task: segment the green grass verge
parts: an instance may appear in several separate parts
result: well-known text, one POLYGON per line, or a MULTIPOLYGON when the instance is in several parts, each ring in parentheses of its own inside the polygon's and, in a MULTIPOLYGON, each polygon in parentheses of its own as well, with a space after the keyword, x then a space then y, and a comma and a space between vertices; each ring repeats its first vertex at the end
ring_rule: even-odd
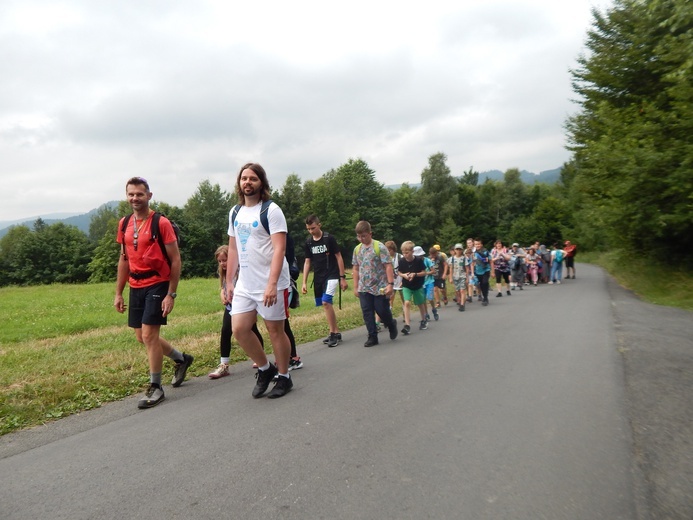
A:
POLYGON ((631 290, 644 300, 655 304, 693 310, 693 277, 690 272, 682 270, 677 266, 665 265, 646 259, 634 257, 631 252, 615 251, 607 253, 588 253, 580 254, 578 261, 592 263, 604 267, 623 287, 631 290))
MULTIPOLYGON (((136 342, 132 329, 127 328, 127 316, 118 313, 113 309, 114 283, 85 285, 57 285, 0 289, 0 315, 2 319, 0 330, 0 435, 76 413, 140 392, 148 383, 148 369, 144 346, 136 342)), ((219 363, 219 335, 222 318, 222 309, 218 296, 218 282, 214 279, 195 279, 181 281, 175 309, 162 333, 179 350, 193 354, 196 359, 189 372, 190 376, 205 375, 219 363)), ((323 310, 313 305, 312 290, 301 298, 301 307, 291 311, 291 325, 299 345, 325 336, 328 331, 323 310)), ((342 311, 335 307, 341 331, 350 330, 363 324, 358 302, 351 289, 342 294, 342 311)), ((234 341, 232 363, 248 359, 234 341)), ((170 381, 173 372, 172 363, 164 362, 163 381, 170 381)), ((266 337, 264 326, 260 323, 260 329, 266 337)))

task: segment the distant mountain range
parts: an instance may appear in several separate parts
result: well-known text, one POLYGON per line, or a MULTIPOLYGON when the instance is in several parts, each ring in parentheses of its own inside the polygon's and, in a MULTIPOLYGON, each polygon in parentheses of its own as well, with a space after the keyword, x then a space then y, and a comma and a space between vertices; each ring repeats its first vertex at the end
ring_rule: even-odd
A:
MULTIPOLYGON (((17 225, 25 225, 31 228, 36 220, 40 217, 48 226, 57 222, 62 222, 66 224, 75 226, 79 229, 88 234, 92 216, 98 212, 101 208, 106 207, 117 208, 119 201, 111 201, 83 214, 56 213, 37 216, 14 221, 0 221, 0 238, 6 235, 11 227, 17 225)), ((523 170, 521 172, 521 180, 527 184, 533 184, 538 182, 550 184, 557 182, 560 177, 561 168, 549 170, 537 174, 523 170)), ((479 173, 479 184, 484 183, 488 179, 498 181, 502 181, 504 177, 504 173, 499 170, 492 170, 479 173)), ((388 185, 387 188, 394 189, 400 188, 401 184, 396 185, 388 185)), ((409 184, 413 187, 417 187, 421 185, 420 184, 409 184)))
POLYGON ((10 228, 17 225, 23 225, 32 228, 35 221, 40 218, 48 225, 54 224, 58 222, 62 222, 67 225, 71 225, 75 226, 79 229, 88 234, 92 216, 104 207, 117 208, 120 201, 110 201, 84 214, 56 213, 43 215, 12 221, 0 221, 0 238, 6 235, 10 228))
MULTIPOLYGON (((520 177, 523 182, 530 185, 537 183, 553 184, 559 181, 560 177, 561 168, 555 168, 557 169, 543 171, 538 174, 524 170, 520 171, 520 177)), ((495 181, 503 181, 504 177, 504 172, 497 170, 489 170, 491 171, 479 172, 478 185, 482 184, 488 179, 495 181)), ((388 185, 387 188, 394 189, 398 188, 403 184, 397 184, 393 185, 388 185)), ((420 183, 408 184, 412 187, 419 187, 420 183)))

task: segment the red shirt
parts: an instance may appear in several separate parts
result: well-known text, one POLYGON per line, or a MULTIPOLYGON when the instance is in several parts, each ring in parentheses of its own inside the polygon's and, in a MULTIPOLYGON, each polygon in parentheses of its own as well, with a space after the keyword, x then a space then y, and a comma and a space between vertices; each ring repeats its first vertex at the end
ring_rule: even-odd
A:
MULTIPOLYGON (((142 272, 153 271, 152 267, 142 259, 148 248, 152 248, 149 254, 162 258, 164 268, 158 270, 158 274, 148 278, 136 280, 130 275, 129 280, 130 287, 135 288, 147 287, 161 282, 170 281, 170 269, 161 250, 157 240, 152 241, 151 232, 152 212, 144 223, 139 219, 135 220, 134 215, 130 217, 124 236, 122 231, 122 218, 118 224, 117 241, 121 245, 125 239, 125 250, 130 272, 142 272), (136 252, 134 246, 135 223, 138 229, 138 247, 136 252)), ((169 219, 161 215, 159 223, 159 232, 165 244, 169 244, 178 240, 169 219)))

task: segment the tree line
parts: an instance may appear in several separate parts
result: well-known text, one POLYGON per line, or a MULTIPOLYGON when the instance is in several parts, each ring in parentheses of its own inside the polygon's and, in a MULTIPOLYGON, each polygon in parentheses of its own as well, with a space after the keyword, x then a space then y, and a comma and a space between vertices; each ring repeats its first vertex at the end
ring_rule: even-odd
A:
MULTIPOLYGON (((377 181, 375 173, 363 159, 352 159, 314 180, 303 181, 294 173, 271 195, 285 213, 290 232, 299 246, 306 237, 304 218, 311 213, 319 215, 325 229, 336 237, 348 263, 355 243, 354 226, 361 218, 371 222, 377 240, 412 241, 427 247, 435 243, 445 247, 473 235, 489 245, 496 239, 529 243, 538 240, 548 245, 568 239, 579 244, 582 250, 624 250, 659 261, 690 264, 693 245, 693 15, 693 3, 683 0, 615 0, 614 6, 603 13, 593 9, 593 22, 586 39, 587 52, 578 58, 578 67, 571 72, 578 111, 566 120, 566 134, 572 158, 563 166, 559 183, 525 185, 517 169, 506 170, 503 181, 487 180, 480 184, 473 168, 453 176, 443 152, 431 155, 421 172, 419 186, 403 185, 392 191, 377 181)), ((119 250, 115 238, 118 219, 131 211, 124 200, 117 209, 104 208, 93 217, 88 234, 60 223, 49 226, 37 219, 32 228, 16 226, 0 241, 0 286, 63 282, 73 283, 114 281, 119 250)), ((236 201, 236 194, 204 180, 182 208, 158 202, 154 207, 178 223, 182 232, 183 277, 210 276, 215 272, 213 253, 217 246, 227 242, 228 211, 236 201)))
MULTIPOLYGON (((303 251, 300 246, 306 240, 305 219, 312 212, 320 217, 324 229, 334 236, 342 248, 348 265, 356 240, 353 226, 361 219, 372 222, 375 237, 381 240, 412 240, 427 247, 437 243, 445 247, 468 237, 480 237, 489 244, 496 238, 529 242, 538 239, 558 242, 571 224, 562 185, 535 184, 530 187, 521 181, 519 169, 507 170, 503 182, 489 180, 478 186, 478 173, 471 169, 458 178, 453 176, 443 153, 435 153, 421 173, 421 185, 415 188, 405 183, 395 190, 389 189, 377 180, 374 172, 363 159, 352 159, 316 180, 303 181, 293 173, 279 189, 273 189, 272 198, 283 208, 290 233, 298 245, 297 255, 302 262, 303 251)), ((15 226, 0 241, 0 285, 21 285, 60 282, 74 283, 115 281, 119 248, 115 240, 119 219, 132 211, 123 200, 117 208, 102 207, 92 218, 88 234, 62 223, 47 225, 38 219, 32 229, 25 226, 15 226)), ((212 276, 216 270, 213 255, 218 246, 227 242, 228 214, 236 199, 236 194, 204 180, 182 208, 163 203, 153 204, 153 208, 175 221, 181 229, 181 249, 184 278, 212 276)))

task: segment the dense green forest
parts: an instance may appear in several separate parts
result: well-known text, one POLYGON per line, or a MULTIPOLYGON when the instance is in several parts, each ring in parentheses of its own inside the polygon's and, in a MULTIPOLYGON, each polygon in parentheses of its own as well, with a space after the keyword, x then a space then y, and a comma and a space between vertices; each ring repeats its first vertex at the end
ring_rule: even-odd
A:
MULTIPOLYGON (((693 238, 693 3, 683 0, 616 0, 613 7, 605 12, 593 11, 593 24, 586 37, 586 50, 571 73, 578 111, 565 122, 566 135, 573 158, 563 166, 559 183, 525 185, 517 168, 506 171, 502 181, 488 180, 480 184, 477 171, 451 172, 442 151, 422 161, 419 187, 404 184, 392 191, 377 181, 376 174, 363 159, 351 159, 316 180, 302 181, 297 173, 289 176, 283 186, 273 188, 273 199, 283 208, 292 235, 299 245, 306 235, 303 220, 310 212, 319 215, 325 229, 336 237, 349 262, 351 249, 355 244, 354 226, 359 219, 370 220, 378 240, 411 240, 425 247, 437 243, 445 247, 469 237, 480 237, 489 247, 495 239, 528 243, 538 240, 548 245, 570 238, 584 250, 626 250, 637 256, 689 265, 693 238)), ((117 209, 103 208, 93 217, 88 235, 62 223, 47 225, 39 219, 32 227, 15 226, 0 241, 0 286, 63 282, 98 282, 114 280, 118 253, 115 236, 118 219, 130 211, 124 201, 117 209)), ((177 222, 182 231, 183 277, 210 276, 214 273, 213 251, 227 240, 228 210, 237 200, 233 191, 235 172, 230 172, 228 191, 204 180, 182 208, 159 203, 155 208, 177 222)))

